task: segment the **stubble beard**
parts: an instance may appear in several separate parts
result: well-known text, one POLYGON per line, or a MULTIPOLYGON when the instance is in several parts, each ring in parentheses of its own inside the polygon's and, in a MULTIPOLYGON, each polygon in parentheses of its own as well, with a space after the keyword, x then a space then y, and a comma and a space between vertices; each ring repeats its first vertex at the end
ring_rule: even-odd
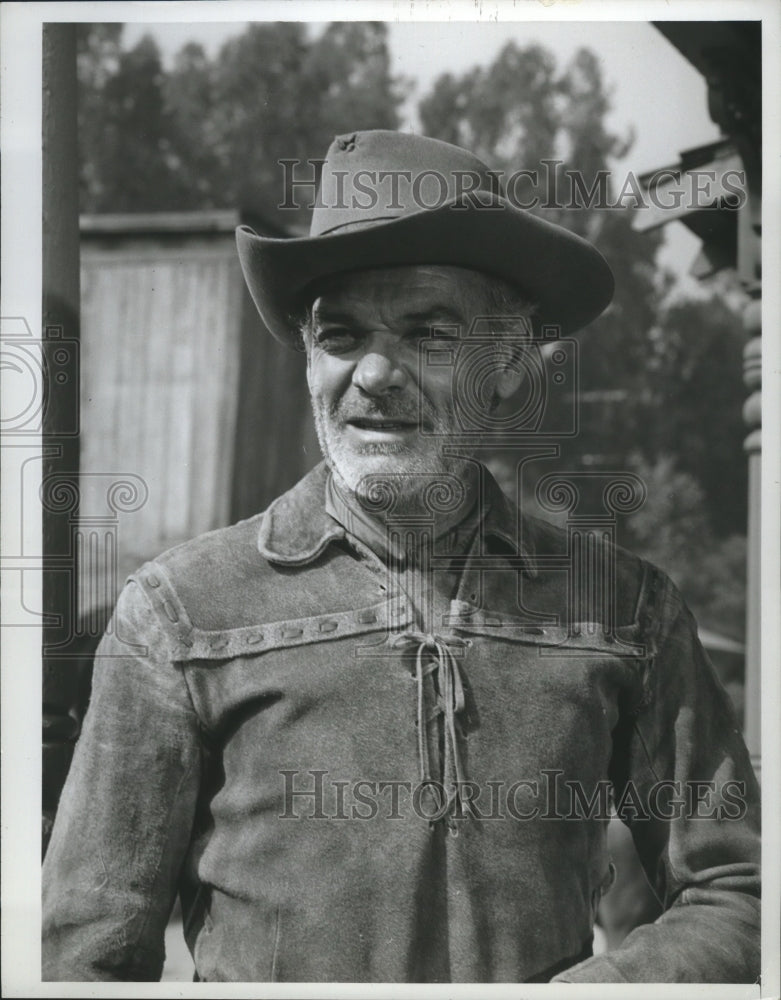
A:
MULTIPOLYGON (((472 448, 467 448, 456 429, 458 425, 455 413, 439 414, 429 408, 425 414, 426 434, 418 433, 412 446, 401 442, 365 442, 355 446, 349 446, 341 429, 344 422, 339 403, 329 406, 322 401, 312 400, 315 427, 321 450, 338 486, 366 502, 384 475, 393 480, 396 495, 403 506, 413 508, 418 506, 424 493, 437 480, 453 476, 466 483, 472 448), (454 445, 458 454, 448 453, 454 445)), ((402 415, 388 407, 374 406, 371 412, 394 418, 402 415)))

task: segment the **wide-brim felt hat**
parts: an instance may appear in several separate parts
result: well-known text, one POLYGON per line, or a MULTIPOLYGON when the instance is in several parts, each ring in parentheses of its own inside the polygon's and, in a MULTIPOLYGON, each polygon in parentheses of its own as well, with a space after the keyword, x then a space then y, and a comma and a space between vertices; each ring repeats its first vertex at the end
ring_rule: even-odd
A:
POLYGON ((571 335, 595 319, 608 305, 615 289, 612 273, 603 256, 592 245, 570 231, 518 207, 506 198, 497 175, 472 153, 445 142, 411 134, 376 130, 338 136, 328 150, 308 237, 267 238, 242 225, 236 231, 238 252, 247 287, 268 330, 289 347, 299 343, 297 324, 322 280, 346 272, 393 266, 430 264, 466 268, 505 280, 535 305, 533 320, 535 335, 551 339, 571 335))

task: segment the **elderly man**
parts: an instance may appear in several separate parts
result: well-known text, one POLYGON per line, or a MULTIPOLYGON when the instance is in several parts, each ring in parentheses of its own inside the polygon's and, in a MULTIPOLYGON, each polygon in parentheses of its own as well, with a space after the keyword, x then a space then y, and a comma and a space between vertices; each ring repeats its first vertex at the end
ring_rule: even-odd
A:
POLYGON ((162 972, 164 931, 177 891, 182 897, 185 933, 200 981, 470 982, 529 981, 753 981, 758 975, 758 795, 734 715, 697 640, 695 624, 676 589, 659 570, 603 541, 590 550, 564 531, 522 515, 504 496, 477 457, 491 426, 510 427, 502 409, 532 370, 529 359, 541 337, 567 336, 595 318, 610 302, 613 277, 591 245, 509 203, 485 165, 464 150, 426 138, 383 131, 338 137, 328 152, 309 238, 274 241, 242 228, 237 235, 242 267, 259 311, 273 335, 303 350, 323 463, 259 516, 177 547, 140 569, 128 582, 97 656, 92 700, 62 799, 46 861, 44 895, 44 976, 49 979, 155 979, 162 972), (605 837, 611 800, 627 824, 665 912, 609 953, 591 957, 596 907, 615 875, 605 837))

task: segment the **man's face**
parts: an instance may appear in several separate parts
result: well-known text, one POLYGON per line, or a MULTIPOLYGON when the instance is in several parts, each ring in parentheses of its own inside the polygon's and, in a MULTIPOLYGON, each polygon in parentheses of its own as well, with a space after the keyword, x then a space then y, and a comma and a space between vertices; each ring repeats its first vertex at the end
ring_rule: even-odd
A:
MULTIPOLYGON (((342 484, 360 494, 359 483, 366 475, 399 474, 413 492, 417 474, 463 473, 470 451, 459 437, 460 428, 455 413, 453 365, 423 365, 419 350, 421 341, 432 336, 432 327, 458 328, 464 338, 475 317, 485 315, 487 307, 486 279, 477 273, 460 268, 439 266, 406 266, 351 273, 336 278, 313 303, 311 329, 306 337, 308 378, 317 432, 323 453, 342 484), (444 446, 457 444, 460 457, 444 454, 444 446)), ((518 385, 518 377, 498 370, 492 382, 492 398, 508 396, 518 385)), ((442 347, 458 347, 442 338, 442 347)))

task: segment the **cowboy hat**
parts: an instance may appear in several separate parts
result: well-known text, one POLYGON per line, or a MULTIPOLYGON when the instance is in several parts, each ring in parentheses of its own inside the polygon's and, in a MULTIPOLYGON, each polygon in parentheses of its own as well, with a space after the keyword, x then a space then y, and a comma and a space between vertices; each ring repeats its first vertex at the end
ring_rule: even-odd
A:
POLYGON ((438 140, 400 132, 377 130, 337 136, 327 152, 308 237, 274 238, 260 236, 246 225, 236 230, 239 257, 247 285, 265 325, 276 338, 291 347, 299 341, 296 321, 314 296, 307 292, 315 282, 342 272, 401 265, 429 264, 464 267, 506 280, 536 306, 533 321, 536 335, 552 339, 571 334, 596 318, 608 305, 613 295, 613 276, 604 258, 593 246, 569 231, 518 207, 506 198, 495 174, 471 152, 438 140))

